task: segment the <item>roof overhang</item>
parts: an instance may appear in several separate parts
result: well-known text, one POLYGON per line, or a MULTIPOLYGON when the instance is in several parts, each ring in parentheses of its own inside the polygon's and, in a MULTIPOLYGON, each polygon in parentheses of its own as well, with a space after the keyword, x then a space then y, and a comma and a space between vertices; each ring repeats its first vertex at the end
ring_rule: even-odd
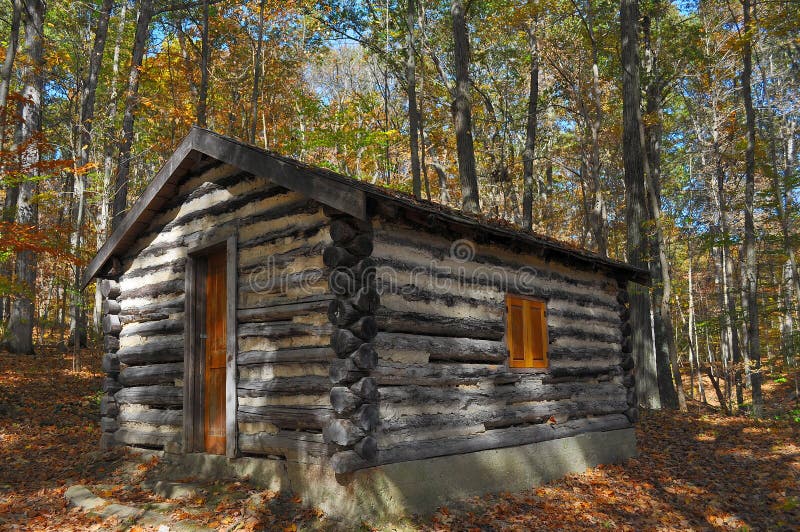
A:
POLYGON ((387 205, 417 213, 429 228, 434 229, 443 225, 454 226, 497 239, 511 245, 539 249, 541 254, 586 267, 604 270, 621 281, 631 281, 643 284, 650 284, 650 271, 588 252, 543 236, 485 222, 441 205, 421 201, 320 168, 309 165, 198 127, 193 127, 97 253, 88 264, 82 280, 83 288, 97 275, 117 274, 119 253, 134 243, 166 203, 173 198, 183 177, 209 159, 237 167, 240 171, 268 179, 276 184, 304 195, 332 208, 363 220, 368 220, 368 206, 387 205))

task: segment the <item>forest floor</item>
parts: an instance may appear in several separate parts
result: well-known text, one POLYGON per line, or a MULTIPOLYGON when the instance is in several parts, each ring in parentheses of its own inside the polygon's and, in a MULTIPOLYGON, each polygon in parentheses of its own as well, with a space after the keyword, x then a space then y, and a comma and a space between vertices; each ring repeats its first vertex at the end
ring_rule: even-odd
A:
MULTIPOLYGON (((503 494, 460 501, 425 518, 412 517, 381 530, 684 530, 688 529, 749 530, 797 530, 800 526, 800 410, 790 382, 777 374, 765 377, 769 417, 761 421, 739 416, 727 417, 693 400, 688 413, 646 412, 637 427, 640 456, 622 465, 604 466, 517 494, 503 494)), ((99 356, 85 351, 76 370, 70 356, 49 351, 35 357, 14 357, 0 352, 0 530, 169 530, 188 523, 220 530, 339 530, 345 527, 288 495, 259 490, 241 482, 199 483, 187 499, 164 500, 142 485, 158 473, 158 459, 140 462, 121 451, 102 452, 97 449, 100 435, 98 424, 101 374, 99 356), (160 523, 145 523, 117 517, 103 518, 66 504, 66 488, 80 483, 104 499, 144 509, 162 517, 160 523)), ((362 530, 374 529, 365 521, 362 530)))

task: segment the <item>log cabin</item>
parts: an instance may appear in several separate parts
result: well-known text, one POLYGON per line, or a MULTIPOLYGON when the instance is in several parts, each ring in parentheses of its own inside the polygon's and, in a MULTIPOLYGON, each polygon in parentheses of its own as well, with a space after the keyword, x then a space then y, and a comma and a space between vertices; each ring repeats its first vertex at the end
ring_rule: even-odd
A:
POLYGON ((476 217, 302 163, 196 127, 178 147, 86 268, 84 286, 95 280, 103 298, 104 393, 101 403, 102 444, 155 450, 194 473, 256 475, 271 486, 290 490, 332 514, 357 518, 429 511, 455 497, 522 488, 600 463, 621 461, 635 454, 636 397, 626 288, 629 282, 649 283, 647 272, 542 236, 476 217))

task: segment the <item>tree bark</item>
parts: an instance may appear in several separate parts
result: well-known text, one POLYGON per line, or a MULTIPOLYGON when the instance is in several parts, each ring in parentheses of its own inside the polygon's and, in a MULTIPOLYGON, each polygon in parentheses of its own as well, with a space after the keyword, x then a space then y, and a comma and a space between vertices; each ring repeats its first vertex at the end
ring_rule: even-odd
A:
POLYGON ((258 103, 260 91, 260 82, 262 74, 262 61, 264 18, 264 0, 261 0, 259 6, 259 22, 254 65, 254 79, 251 97, 251 115, 249 137, 249 142, 254 144, 255 140, 258 111, 258 103))
POLYGON ((459 174, 462 193, 462 209, 467 212, 474 213, 480 213, 480 206, 472 130, 472 118, 470 94, 469 64, 470 60, 469 37, 464 4, 463 0, 451 0, 452 27, 454 42, 455 80, 454 97, 452 109, 456 138, 459 174))
POLYGON ((138 105, 140 72, 148 40, 150 23, 154 14, 154 10, 152 0, 140 0, 129 74, 122 128, 122 134, 119 145, 118 167, 114 185, 114 196, 112 212, 112 229, 116 228, 123 219, 127 209, 127 196, 136 109, 138 105))
POLYGON ((763 398, 761 388, 761 363, 758 302, 758 276, 756 258, 756 239, 754 221, 755 171, 755 116, 752 98, 752 33, 751 4, 750 0, 742 0, 744 41, 742 49, 743 57, 743 68, 741 78, 746 120, 745 181, 744 233, 745 277, 742 281, 746 286, 747 325, 749 357, 753 367, 751 375, 753 416, 759 418, 763 416, 763 398))
POLYGON ((201 73, 201 77, 198 97, 197 114, 197 126, 205 128, 207 125, 207 104, 210 48, 209 37, 209 0, 203 0, 202 11, 201 57, 201 63, 200 67, 201 73))
MULTIPOLYGON (((44 21, 46 6, 42 0, 29 0, 24 7, 25 21, 24 46, 30 62, 22 67, 21 74, 23 82, 20 125, 16 141, 17 146, 24 147, 21 156, 21 170, 27 178, 20 182, 17 203, 16 224, 35 228, 38 224, 38 208, 35 196, 37 188, 35 178, 38 174, 38 165, 40 161, 39 135, 41 131, 42 99, 44 80, 43 70, 44 66, 43 41, 44 21)), ((22 250, 17 253, 15 268, 16 279, 24 291, 12 301, 7 331, 9 335, 4 347, 14 354, 34 354, 33 329, 35 314, 34 300, 36 291, 37 257, 32 250, 22 250)))
POLYGON ((406 23, 407 27, 406 46, 406 74, 408 105, 410 151, 412 178, 412 187, 415 198, 420 199, 422 185, 421 180, 419 146, 419 133, 420 125, 419 112, 417 104, 416 83, 416 54, 413 31, 416 17, 417 17, 416 0, 407 0, 406 23))
POLYGON ((539 71, 539 60, 537 36, 537 20, 535 17, 530 23, 527 29, 528 35, 529 50, 531 55, 529 89, 527 112, 526 135, 525 146, 523 154, 523 217, 522 224, 524 229, 530 230, 532 226, 534 166, 537 126, 537 111, 539 87, 538 83, 539 71))
MULTIPOLYGON (((79 142, 73 191, 74 203, 74 229, 71 240, 72 247, 76 255, 80 255, 85 214, 85 195, 87 166, 89 162, 95 109, 95 102, 100 70, 107 37, 110 17, 114 4, 114 0, 103 0, 96 24, 94 42, 89 61, 89 66, 81 97, 81 106, 78 136, 79 142)), ((73 291, 73 299, 70 309, 70 330, 71 340, 76 349, 86 345, 86 327, 81 286, 82 268, 77 263, 74 268, 73 291)))
MULTIPOLYGON (((5 150, 5 135, 7 124, 7 100, 10 87, 11 76, 18 46, 20 25, 22 9, 22 0, 13 0, 11 22, 5 58, 0 73, 0 151, 5 150)), ((7 184, 1 221, 8 222, 14 221, 18 192, 18 187, 14 184, 7 184)), ((0 296, 0 323, 3 323, 8 312, 9 298, 0 296)), ((8 260, 2 260, 0 264, 0 277, 10 277, 12 268, 8 260)), ((0 165, 0 171, 2 171, 2 165, 0 165)))
MULTIPOLYGON (((647 246, 645 227, 647 219, 643 149, 640 133, 640 91, 638 45, 638 0, 621 0, 620 8, 621 26, 621 55, 623 71, 623 156, 626 192, 627 258, 632 265, 646 268, 647 246)), ((650 326, 650 298, 646 288, 630 282, 628 287, 630 303, 633 351, 636 364, 636 384, 638 400, 641 405, 656 409, 661 407, 650 326)))
POLYGON ((658 373, 659 390, 662 406, 686 412, 686 405, 678 363, 670 305, 672 287, 661 213, 661 148, 662 134, 661 113, 663 102, 663 81, 658 70, 656 54, 652 47, 648 23, 644 28, 643 34, 647 51, 650 80, 646 88, 646 108, 649 118, 649 125, 645 127, 641 114, 638 118, 641 142, 645 148, 644 161, 645 188, 654 229, 650 236, 651 256, 650 266, 653 278, 652 299, 656 364, 658 373))
POLYGON ((22 0, 12 0, 12 8, 10 29, 4 62, 0 71, 0 114, 0 150, 4 149, 5 143, 5 135, 7 112, 7 100, 10 87, 10 81, 18 45, 21 15, 23 7, 22 0))

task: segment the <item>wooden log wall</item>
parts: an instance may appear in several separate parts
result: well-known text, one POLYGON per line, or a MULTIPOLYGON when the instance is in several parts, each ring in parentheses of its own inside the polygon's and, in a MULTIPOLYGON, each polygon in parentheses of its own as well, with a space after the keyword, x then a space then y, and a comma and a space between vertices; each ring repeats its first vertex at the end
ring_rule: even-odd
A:
POLYGON ((329 218, 317 202, 226 165, 212 165, 186 177, 173 197, 121 260, 122 275, 104 306, 107 352, 108 391, 103 402, 104 441, 156 449, 181 442, 184 338, 184 283, 188 249, 198 244, 238 232, 237 379, 238 450, 245 454, 275 455, 298 460, 318 461, 328 452, 321 433, 330 411, 328 365, 336 357, 329 344, 333 328, 324 313, 333 297, 328 290, 328 269, 323 262, 323 250, 330 245, 329 218))
POLYGON ((121 327, 119 315, 120 307, 117 300, 120 294, 120 285, 115 279, 97 279, 97 289, 102 297, 103 320, 102 320, 104 353, 102 361, 102 366, 106 376, 103 382, 103 395, 101 401, 101 427, 102 433, 100 443, 101 449, 106 450, 114 446, 117 442, 115 435, 119 428, 118 418, 119 408, 114 394, 122 388, 119 378, 120 372, 120 364, 117 352, 121 327))
POLYGON ((490 241, 403 211, 394 210, 374 218, 372 262, 376 269, 375 279, 381 305, 374 315, 379 331, 371 345, 381 355, 370 375, 377 385, 380 398, 376 439, 378 451, 371 461, 348 449, 331 457, 334 470, 341 473, 374 465, 523 444, 570 436, 584 432, 628 428, 636 419, 632 378, 626 294, 614 278, 599 271, 585 270, 490 241), (505 330, 505 295, 509 292, 546 300, 549 367, 545 370, 511 371, 507 366, 505 330))
POLYGON ((378 362, 378 353, 373 342, 377 332, 376 313, 380 305, 380 299, 376 290, 374 264, 370 258, 373 248, 373 231, 370 223, 330 211, 333 218, 330 225, 331 245, 324 250, 323 260, 331 270, 329 277, 329 289, 337 297, 329 303, 327 315, 333 328, 330 344, 338 358, 330 365, 330 403, 333 414, 324 426, 323 435, 333 457, 352 453, 360 459, 369 462, 376 458, 378 447, 375 432, 379 423, 379 411, 377 387, 373 374, 378 362))

